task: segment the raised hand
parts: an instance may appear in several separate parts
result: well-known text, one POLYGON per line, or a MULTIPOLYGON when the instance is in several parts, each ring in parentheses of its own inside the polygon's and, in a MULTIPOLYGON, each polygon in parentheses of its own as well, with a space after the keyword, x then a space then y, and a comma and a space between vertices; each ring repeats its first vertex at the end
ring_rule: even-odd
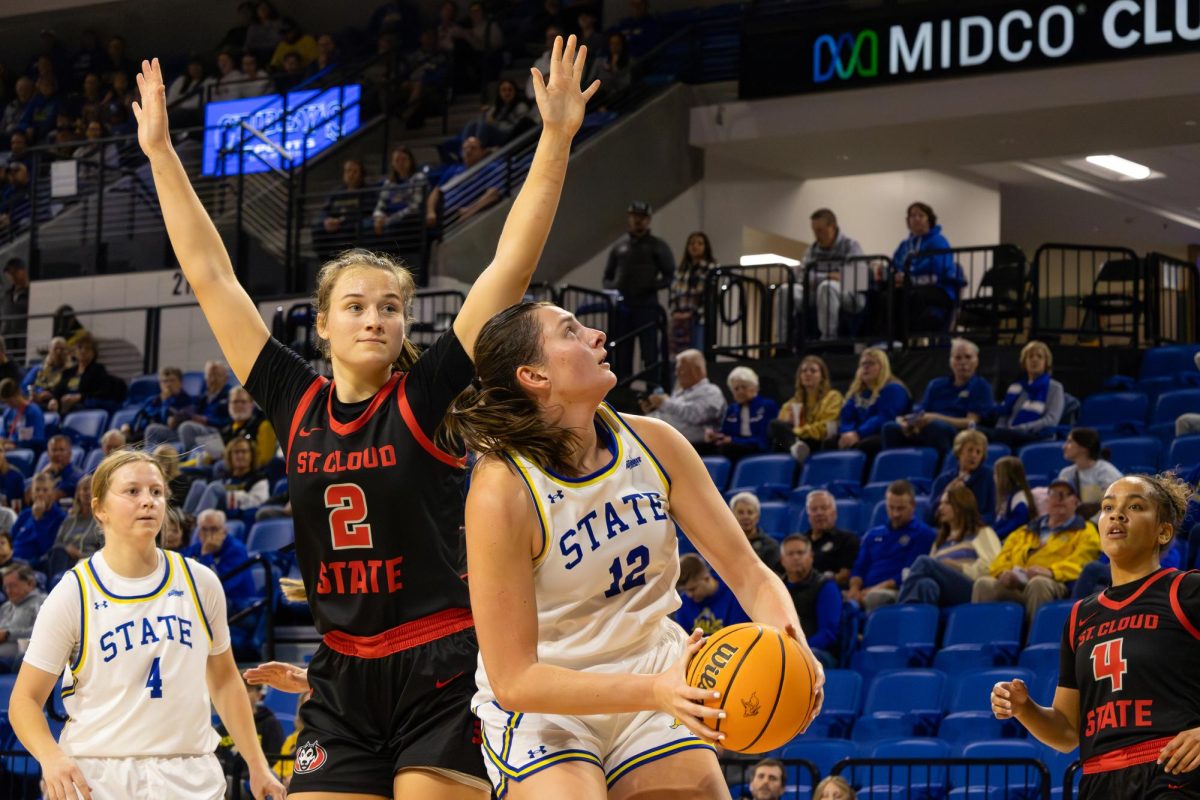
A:
POLYGON ((576 37, 572 34, 564 44, 562 37, 556 37, 552 50, 550 62, 550 75, 548 81, 537 68, 531 68, 533 86, 537 104, 544 128, 573 136, 581 126, 587 103, 599 88, 600 83, 597 79, 585 91, 579 88, 584 75, 587 53, 586 45, 577 47, 576 37))
POLYGON ((132 102, 132 110, 138 123, 138 138, 140 146, 147 157, 152 159, 172 150, 167 114, 165 95, 166 91, 159 62, 156 58, 151 61, 142 60, 142 72, 137 74, 136 79, 139 90, 140 100, 132 102))
POLYGON ((1007 719, 1015 717, 1024 710, 1030 699, 1027 686, 1022 679, 1015 679, 1010 682, 999 682, 994 685, 991 695, 991 703, 994 716, 998 719, 1007 719))

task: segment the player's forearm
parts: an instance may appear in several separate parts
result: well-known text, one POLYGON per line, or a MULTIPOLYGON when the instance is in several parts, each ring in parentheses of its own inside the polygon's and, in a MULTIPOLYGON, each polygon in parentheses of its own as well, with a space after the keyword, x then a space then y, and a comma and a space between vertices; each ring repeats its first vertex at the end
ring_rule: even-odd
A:
POLYGON ((183 166, 174 150, 170 149, 151 158, 152 172, 169 238, 182 269, 193 290, 200 294, 207 286, 221 280, 233 280, 232 266, 220 236, 194 190, 183 166))
POLYGON ((1078 731, 1062 713, 1052 707, 1043 707, 1030 700, 1016 718, 1034 737, 1043 743, 1061 752, 1070 752, 1079 746, 1078 731))
POLYGON ((493 687, 500 705, 507 710, 525 713, 576 715, 631 713, 653 709, 656 705, 653 688, 655 675, 589 673, 541 663, 534 663, 503 681, 495 681, 493 687))
POLYGON ((221 656, 211 657, 219 662, 228 660, 228 664, 222 663, 214 664, 210 662, 208 673, 209 689, 213 704, 220 718, 233 740, 236 748, 251 770, 269 768, 256 732, 252 710, 242 680, 232 659, 232 655, 227 652, 221 656))
POLYGON ((524 292, 541 256, 558 207, 569 159, 572 137, 558 132, 544 129, 542 133, 527 177, 515 200, 506 220, 497 245, 494 262, 513 272, 514 284, 520 282, 520 293, 524 292))
POLYGON ((754 563, 736 571, 729 581, 730 588, 751 619, 762 624, 772 625, 782 631, 790 624, 794 626, 800 641, 805 641, 794 603, 780 578, 757 558, 754 563))
POLYGON ((41 765, 61 755, 61 750, 49 728, 42 706, 33 700, 15 692, 11 697, 9 703, 8 715, 14 732, 25 748, 41 765))

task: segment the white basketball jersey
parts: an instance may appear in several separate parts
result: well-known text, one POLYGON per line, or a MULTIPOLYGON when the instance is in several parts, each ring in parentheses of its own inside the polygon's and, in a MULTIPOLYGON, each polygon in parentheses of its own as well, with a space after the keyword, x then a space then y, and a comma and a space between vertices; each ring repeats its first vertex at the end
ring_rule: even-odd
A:
MULTIPOLYGON (((612 460, 597 473, 576 479, 557 475, 514 453, 506 453, 527 484, 537 510, 542 532, 542 547, 533 564, 537 607, 539 661, 573 669, 603 671, 657 644, 667 619, 681 604, 675 587, 679 574, 676 527, 666 511, 670 480, 653 454, 613 409, 602 403, 595 421, 602 441, 608 439, 612 460)), ((473 705, 492 699, 481 657, 477 677, 480 692, 473 705)))
POLYGON ((205 671, 212 643, 212 635, 191 570, 202 568, 175 552, 161 550, 163 577, 156 589, 142 596, 126 597, 113 594, 104 585, 89 559, 78 563, 64 581, 78 580, 82 610, 80 648, 65 670, 62 693, 64 705, 70 717, 59 740, 63 751, 73 757, 107 757, 201 755, 213 752, 220 738, 213 727, 205 671))

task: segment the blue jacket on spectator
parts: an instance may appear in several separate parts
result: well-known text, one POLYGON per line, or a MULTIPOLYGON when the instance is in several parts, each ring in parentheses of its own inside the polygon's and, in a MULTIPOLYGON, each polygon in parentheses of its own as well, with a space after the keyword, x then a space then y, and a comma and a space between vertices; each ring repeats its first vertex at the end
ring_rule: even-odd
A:
POLYGON ((833 653, 837 652, 842 608, 842 595, 837 583, 814 570, 807 580, 799 583, 789 582, 784 575, 784 584, 795 603, 798 594, 806 591, 812 581, 819 581, 820 585, 817 590, 811 623, 804 618, 809 615, 797 605, 797 609, 805 635, 810 647, 833 653))
MULTIPOLYGON (((976 499, 979 511, 985 522, 991 523, 994 518, 994 511, 996 503, 995 482, 992 469, 985 464, 981 464, 976 470, 969 474, 965 482, 966 487, 971 490, 976 499)), ((946 488, 958 475, 958 469, 950 469, 943 472, 935 478, 930 494, 930 513, 931 519, 942 494, 946 488)))
POLYGON ((25 490, 25 480, 20 470, 10 464, 8 469, 0 479, 0 491, 3 495, 2 504, 11 507, 14 499, 19 500, 23 499, 25 490))
POLYGON ((751 435, 747 437, 741 435, 741 404, 729 404, 720 432, 731 437, 732 443, 740 445, 753 446, 762 452, 768 452, 770 448, 769 431, 769 423, 777 417, 779 412, 778 404, 772 399, 758 394, 749 401, 749 416, 751 435))
POLYGON ((49 471, 56 479, 55 489, 63 494, 61 495, 68 498, 73 497, 78 482, 83 475, 82 471, 71 462, 64 469, 59 472, 54 472, 52 465, 48 465, 43 471, 49 471))
POLYGON ((862 438, 880 434, 883 424, 890 421, 909 410, 911 401, 909 394, 903 385, 896 381, 885 385, 880 391, 873 403, 870 398, 871 394, 870 389, 865 389, 856 395, 848 397, 843 405, 840 417, 839 434, 854 431, 862 438))
POLYGON ((862 579, 864 588, 875 586, 887 580, 894 580, 898 588, 902 581, 902 571, 911 566, 919 555, 928 555, 936 538, 936 532, 927 525, 914 518, 902 528, 893 529, 889 522, 871 529, 863 537, 858 557, 850 575, 862 579))
POLYGON ((33 563, 43 558, 53 545, 60 526, 67 514, 56 501, 47 510, 40 519, 34 519, 32 507, 26 507, 18 517, 11 530, 13 545, 13 559, 33 563))
POLYGON ((165 399, 159 393, 144 401, 131 427, 135 431, 142 431, 151 423, 167 424, 171 415, 183 412, 195 405, 194 400, 186 392, 182 391, 165 399))
POLYGON ((184 555, 211 569, 221 578, 227 600, 233 602, 254 600, 257 596, 251 570, 247 569, 228 578, 223 577, 223 573, 228 572, 249 560, 248 552, 243 544, 231 535, 227 535, 217 553, 202 554, 202 542, 198 540, 194 542, 185 550, 184 555))
POLYGON ((1003 541, 1011 532, 1027 524, 1031 519, 1029 506, 1022 492, 1018 492, 1009 498, 1008 506, 1004 516, 997 516, 992 523, 993 529, 998 537, 1003 541))
POLYGON ((228 401, 230 389, 228 383, 219 391, 215 397, 210 398, 206 395, 196 398, 197 404, 196 413, 205 417, 207 421, 206 424, 217 429, 223 429, 232 423, 228 408, 228 401))
POLYGON ((992 413, 994 405, 992 385, 986 379, 976 375, 971 378, 966 385, 961 387, 955 386, 953 376, 942 376, 934 379, 928 383, 920 403, 922 411, 958 418, 966 418, 971 412, 984 420, 992 413))
POLYGON ((28 448, 40 453, 45 447, 46 441, 44 412, 36 403, 28 403, 24 409, 18 414, 17 410, 11 407, 6 407, 0 419, 0 425, 3 429, 3 436, 18 447, 28 448))
POLYGON ((929 232, 919 237, 911 235, 900 243, 893 256, 893 261, 897 270, 906 271, 912 283, 918 285, 936 283, 953 301, 957 301, 960 282, 957 266, 951 253, 922 257, 915 255, 921 252, 950 249, 950 244, 942 234, 940 225, 934 225, 929 232), (914 254, 911 264, 906 265, 905 261, 910 254, 914 254))
POLYGON ((682 606, 675 612, 675 619, 689 635, 697 626, 707 634, 715 633, 719 629, 740 623, 750 622, 749 617, 741 607, 733 593, 723 581, 714 574, 713 578, 718 582, 718 590, 699 605, 686 595, 681 593, 682 606))

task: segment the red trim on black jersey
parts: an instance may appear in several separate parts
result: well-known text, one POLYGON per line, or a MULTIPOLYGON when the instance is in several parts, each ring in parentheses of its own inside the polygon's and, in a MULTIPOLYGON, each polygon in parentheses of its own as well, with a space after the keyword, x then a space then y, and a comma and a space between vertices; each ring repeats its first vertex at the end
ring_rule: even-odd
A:
POLYGON ((1078 600, 1072 607, 1069 620, 1069 628, 1070 632, 1069 641, 1073 653, 1076 648, 1076 636, 1077 614, 1079 608, 1085 600, 1078 600))
POLYGON ((315 396, 324 385, 329 382, 326 378, 318 376, 312 382, 301 398, 293 414, 288 436, 285 458, 285 464, 290 463, 290 452, 293 441, 304 417, 315 396))
POLYGON ((326 633, 322 640, 330 649, 343 655, 368 659, 379 658, 416 647, 473 627, 473 618, 469 609, 452 608, 423 617, 371 636, 358 636, 335 630, 326 633))
POLYGON ((401 373, 395 371, 387 382, 374 396, 368 407, 355 419, 347 423, 340 423, 334 417, 332 411, 332 402, 335 386, 331 383, 329 395, 327 399, 327 413, 331 429, 337 436, 343 436, 354 433, 364 426, 374 413, 382 404, 396 382, 400 379, 401 373))
POLYGON ((1173 568, 1163 568, 1157 573, 1150 577, 1129 597, 1120 602, 1114 601, 1107 597, 1104 590, 1098 596, 1098 602, 1107 609, 1118 611, 1122 610, 1139 597, 1152 585, 1160 579, 1170 573, 1174 571, 1173 568))
POLYGON ((466 456, 458 457, 441 450, 429 439, 418 423, 407 399, 406 392, 407 373, 405 375, 397 392, 397 404, 402 417, 416 441, 433 457, 452 467, 462 469, 466 468, 466 456))
POLYGON ((1200 640, 1200 632, 1186 616, 1182 608, 1178 595, 1179 587, 1183 579, 1190 572, 1180 572, 1172 583, 1169 592, 1169 598, 1172 609, 1177 619, 1187 632, 1194 638, 1200 640))
POLYGON ((1116 749, 1090 758, 1082 763, 1082 772, 1086 775, 1107 772, 1156 761, 1163 747, 1173 740, 1173 735, 1116 749))

